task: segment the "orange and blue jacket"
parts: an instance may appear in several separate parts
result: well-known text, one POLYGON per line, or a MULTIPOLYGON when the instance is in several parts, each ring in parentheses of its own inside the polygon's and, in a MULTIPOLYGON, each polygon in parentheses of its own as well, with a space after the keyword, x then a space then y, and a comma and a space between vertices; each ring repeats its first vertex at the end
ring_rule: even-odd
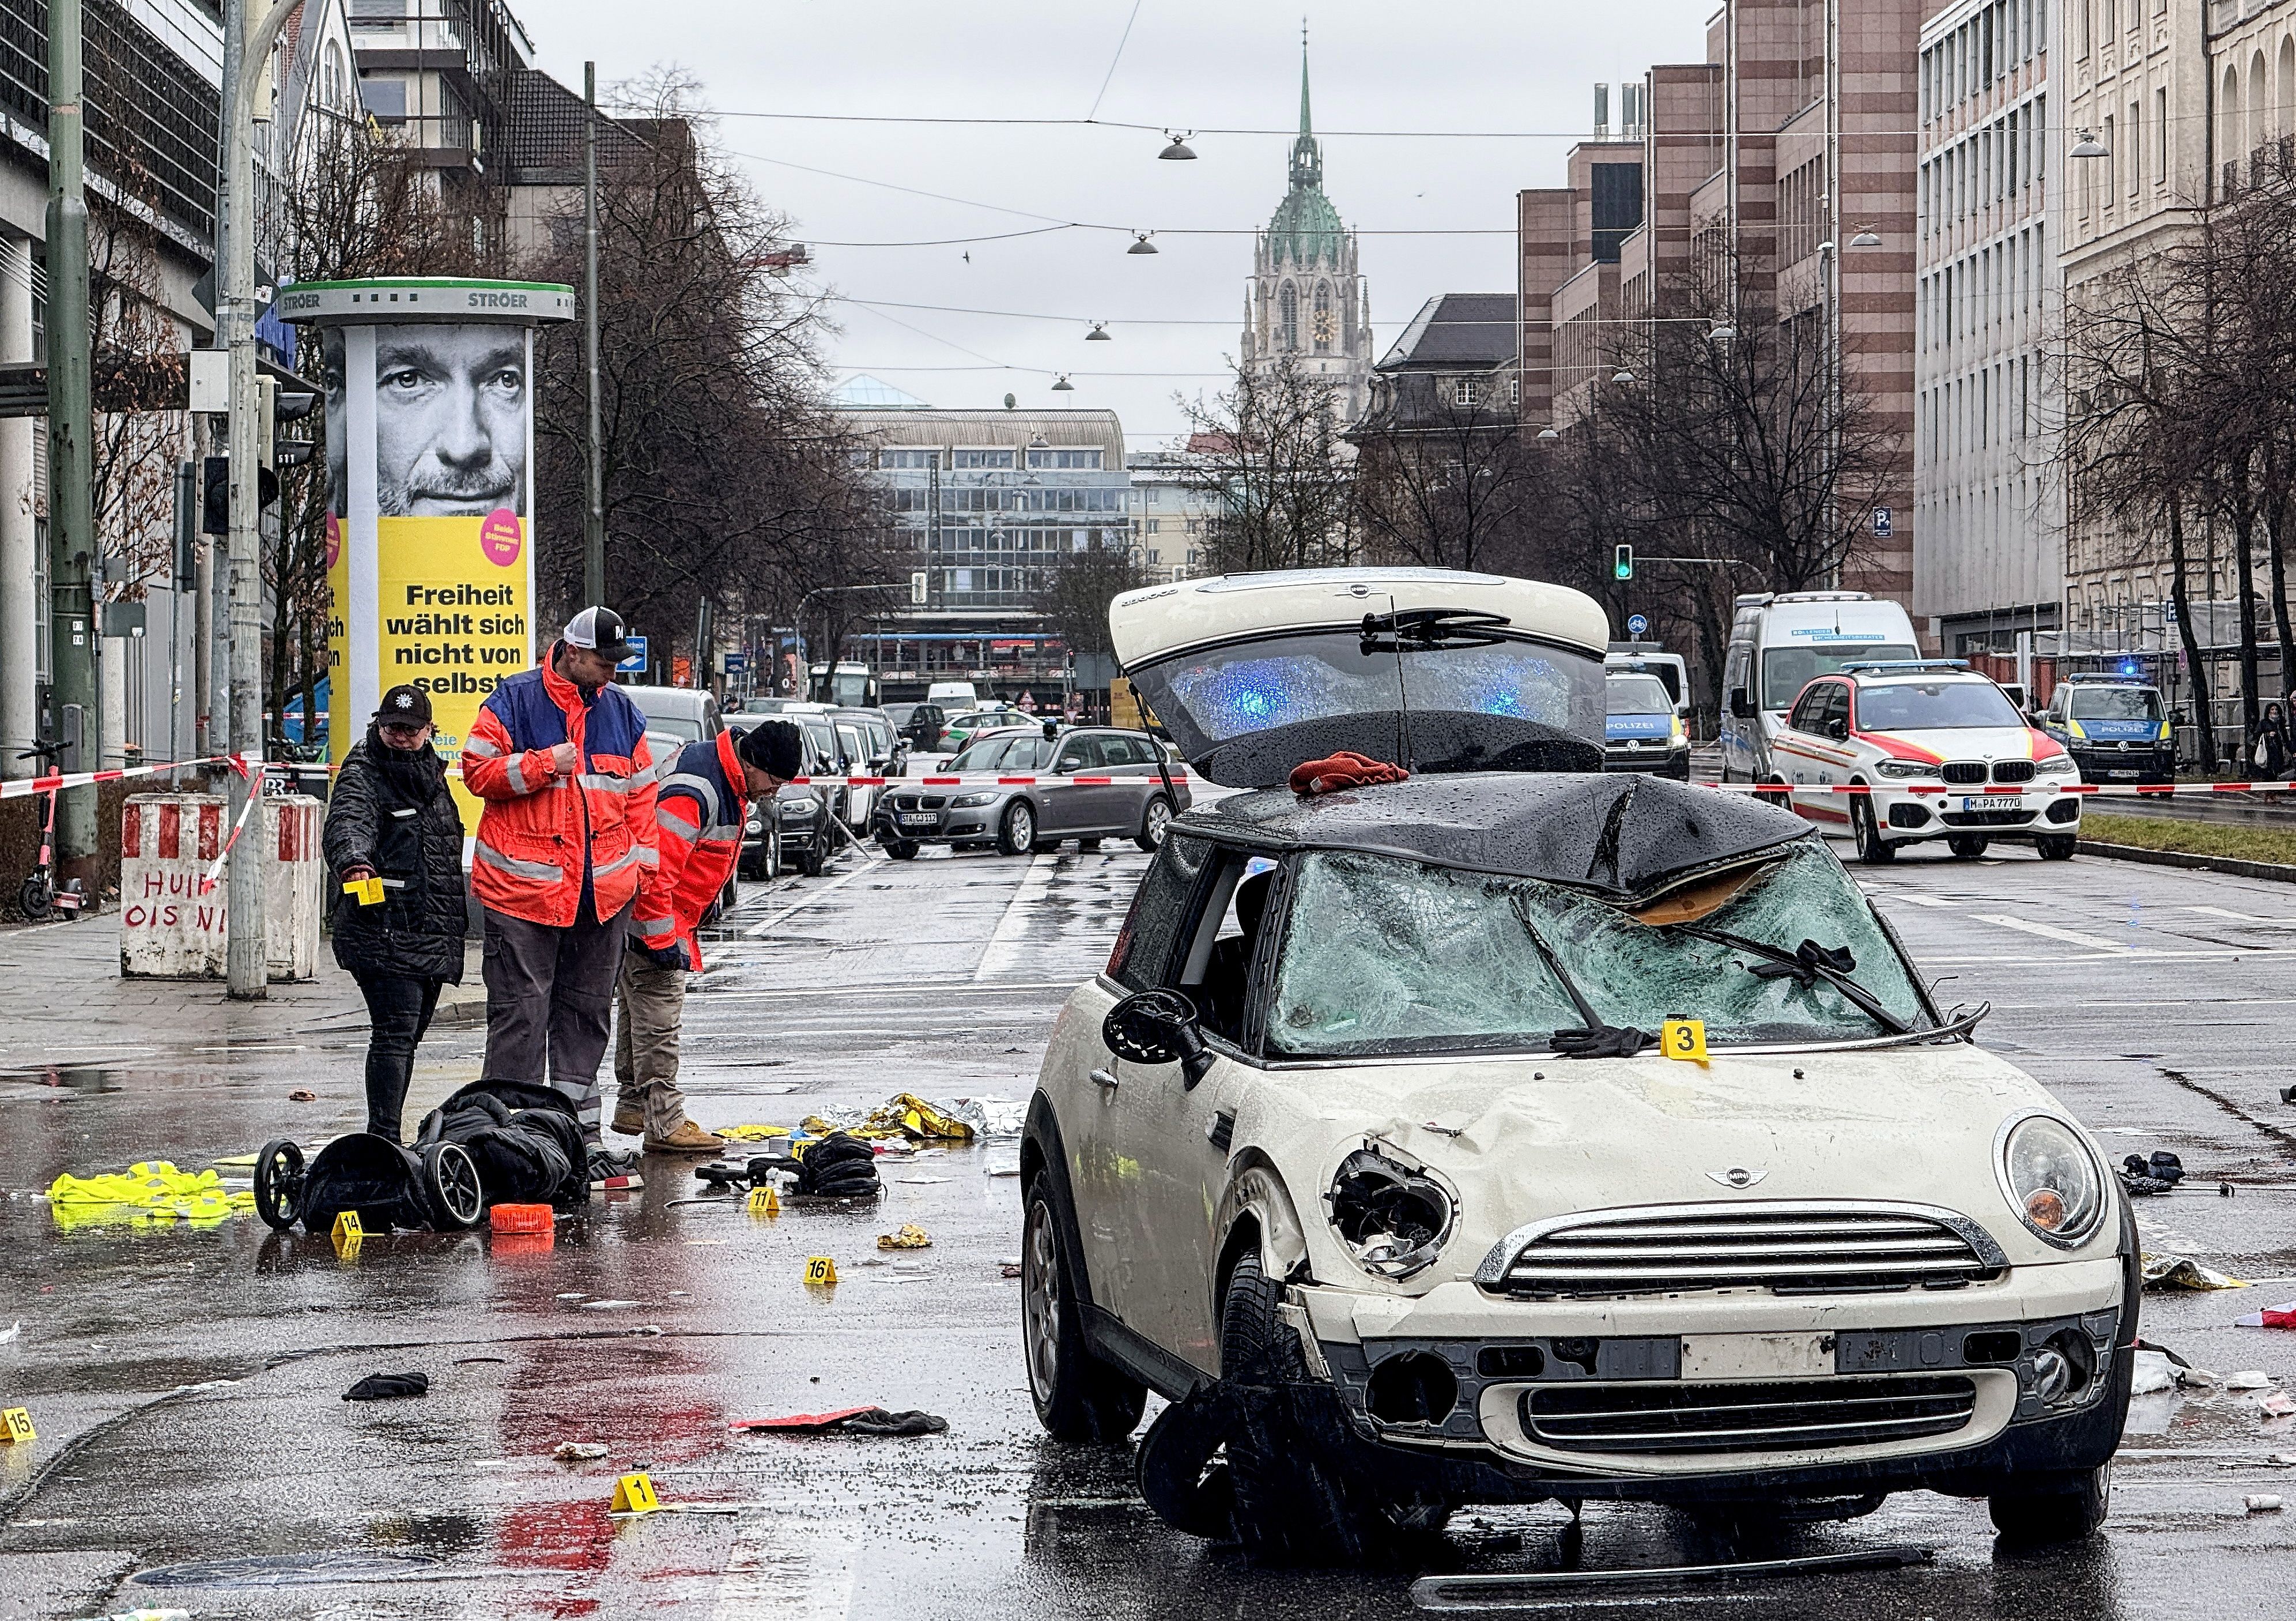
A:
POLYGON ((640 895, 631 926, 639 942, 655 950, 683 941, 690 968, 698 972, 703 966, 696 933, 701 919, 721 891, 741 854, 748 803, 746 778, 735 753, 736 735, 729 729, 715 738, 688 744, 657 778, 656 825, 659 863, 655 877, 640 895))
POLYGON ((655 863, 655 785, 643 715, 624 692, 611 684, 588 695, 554 670, 555 642, 540 667, 505 679, 487 699, 461 749, 465 787, 484 802, 473 852, 472 888, 485 907, 540 925, 564 927, 575 922, 587 872, 597 918, 611 919, 651 883, 655 863), (576 770, 562 775, 552 762, 551 749, 569 741, 576 746, 576 770))

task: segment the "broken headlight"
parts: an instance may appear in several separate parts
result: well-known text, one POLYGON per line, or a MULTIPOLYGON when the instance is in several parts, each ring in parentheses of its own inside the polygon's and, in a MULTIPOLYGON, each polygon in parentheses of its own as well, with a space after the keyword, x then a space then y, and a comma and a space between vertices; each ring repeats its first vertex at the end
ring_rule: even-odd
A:
POLYGON ((1410 1277, 1433 1263, 1454 1228, 1456 1206, 1449 1189, 1426 1173, 1369 1146, 1347 1155, 1324 1197, 1329 1220, 1357 1264, 1375 1275, 1398 1280, 1410 1277))

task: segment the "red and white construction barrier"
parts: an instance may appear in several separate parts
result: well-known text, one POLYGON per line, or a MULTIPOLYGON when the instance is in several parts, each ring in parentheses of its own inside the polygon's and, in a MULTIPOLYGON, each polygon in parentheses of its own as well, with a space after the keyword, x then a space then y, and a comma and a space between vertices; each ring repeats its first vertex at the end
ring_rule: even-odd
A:
POLYGON ((40 794, 91 785, 136 779, 224 764, 244 775, 246 768, 242 757, 235 755, 217 755, 190 761, 68 774, 53 774, 29 778, 0 781, 0 801, 40 794))

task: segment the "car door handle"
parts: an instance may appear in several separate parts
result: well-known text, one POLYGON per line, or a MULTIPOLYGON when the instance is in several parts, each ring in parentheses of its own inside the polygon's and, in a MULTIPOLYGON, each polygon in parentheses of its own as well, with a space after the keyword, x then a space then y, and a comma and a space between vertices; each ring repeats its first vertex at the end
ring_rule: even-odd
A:
POLYGON ((1101 1086, 1112 1090, 1118 1088, 1119 1084, 1117 1076, 1106 1069, 1095 1067, 1089 1072, 1091 1080, 1101 1086))

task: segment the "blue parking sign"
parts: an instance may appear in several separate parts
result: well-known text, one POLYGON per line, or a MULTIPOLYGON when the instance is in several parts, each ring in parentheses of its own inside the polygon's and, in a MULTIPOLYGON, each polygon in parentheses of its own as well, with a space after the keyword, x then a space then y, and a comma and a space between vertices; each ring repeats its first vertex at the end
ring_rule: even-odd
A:
POLYGON ((626 635, 625 639, 632 650, 629 655, 616 665, 617 672, 630 673, 642 673, 649 668, 648 647, 648 637, 642 635, 626 635))
POLYGON ((1892 509, 1886 506, 1878 506, 1872 510, 1872 532, 1877 538, 1890 538, 1892 532, 1893 518, 1892 509))

